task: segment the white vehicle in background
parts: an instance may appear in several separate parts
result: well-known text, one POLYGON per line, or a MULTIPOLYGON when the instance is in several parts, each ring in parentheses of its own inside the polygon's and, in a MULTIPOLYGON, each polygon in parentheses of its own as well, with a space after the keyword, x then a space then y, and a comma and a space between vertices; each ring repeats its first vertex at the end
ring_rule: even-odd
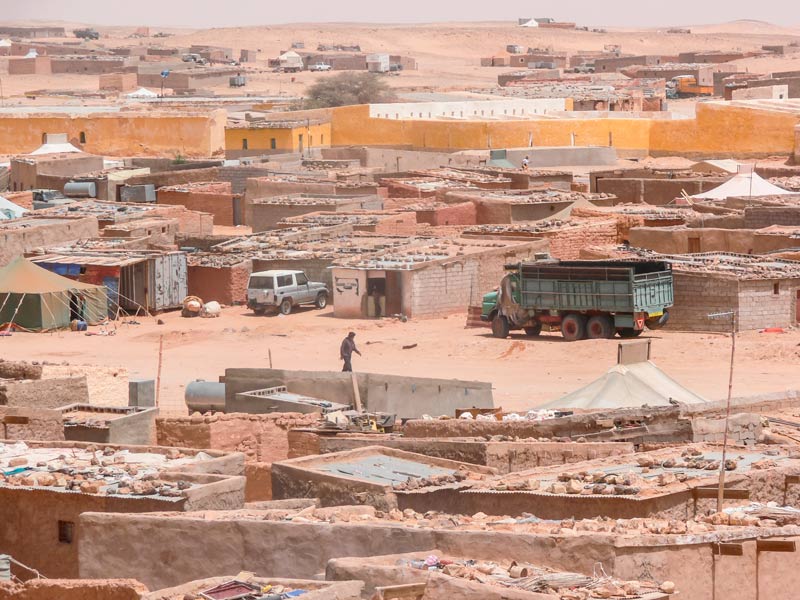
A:
POLYGON ((263 315, 269 310, 276 310, 285 315, 290 314, 294 306, 312 304, 321 309, 326 307, 330 291, 324 283, 309 281, 307 277, 303 271, 284 270, 272 270, 252 273, 248 282, 247 297, 247 306, 258 315, 263 315))
POLYGON ((324 72, 332 70, 332 66, 328 64, 324 63, 316 63, 318 64, 311 65, 309 69, 310 71, 319 72, 324 72))

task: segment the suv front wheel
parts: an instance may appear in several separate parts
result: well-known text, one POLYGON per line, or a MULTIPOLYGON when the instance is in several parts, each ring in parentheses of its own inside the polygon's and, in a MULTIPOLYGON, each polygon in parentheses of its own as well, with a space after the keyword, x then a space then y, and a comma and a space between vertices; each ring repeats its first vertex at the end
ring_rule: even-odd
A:
POLYGON ((318 309, 324 309, 327 305, 327 294, 323 292, 323 293, 318 294, 317 298, 316 299, 315 304, 318 309))

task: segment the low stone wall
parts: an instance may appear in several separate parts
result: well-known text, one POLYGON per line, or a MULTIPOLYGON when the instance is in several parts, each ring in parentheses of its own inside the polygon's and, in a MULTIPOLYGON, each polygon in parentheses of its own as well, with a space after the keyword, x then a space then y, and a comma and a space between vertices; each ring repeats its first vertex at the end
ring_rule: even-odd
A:
POLYGON ((34 579, 24 583, 6 582, 0 582, 0 600, 50 600, 54 599, 63 600, 140 600, 148 591, 146 587, 138 581, 130 579, 98 579, 88 580, 66 579, 34 579))

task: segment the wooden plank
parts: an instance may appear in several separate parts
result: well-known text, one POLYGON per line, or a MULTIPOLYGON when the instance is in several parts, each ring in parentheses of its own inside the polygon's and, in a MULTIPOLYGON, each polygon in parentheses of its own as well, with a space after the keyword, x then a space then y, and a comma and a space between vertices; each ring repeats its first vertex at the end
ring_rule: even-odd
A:
POLYGON ((376 592, 375 597, 378 600, 420 600, 424 595, 426 588, 426 583, 416 583, 414 584, 408 584, 380 587, 375 588, 376 592))
POLYGON ((796 552, 796 547, 795 542, 791 540, 782 540, 760 539, 756 541, 757 546, 756 547, 758 552, 796 552))
POLYGON ((743 545, 740 543, 716 543, 712 544, 712 554, 723 556, 743 556, 743 545))
POLYGON ((351 377, 352 381, 354 398, 354 407, 358 412, 362 412, 362 406, 359 389, 357 376, 355 373, 351 373, 351 377))
MULTIPOLYGON (((701 499, 718 498, 718 487, 699 487, 693 489, 693 494, 695 499, 701 499)), ((750 495, 749 490, 743 489, 724 488, 723 493, 724 499, 744 500, 749 499, 750 495)))
POLYGON ((800 475, 787 475, 785 478, 785 483, 788 485, 800 484, 800 475))

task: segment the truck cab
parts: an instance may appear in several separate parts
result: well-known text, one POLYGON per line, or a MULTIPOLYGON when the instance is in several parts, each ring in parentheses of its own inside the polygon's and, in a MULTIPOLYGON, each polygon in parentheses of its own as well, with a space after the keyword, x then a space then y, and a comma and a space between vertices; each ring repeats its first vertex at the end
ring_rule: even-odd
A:
POLYGON ((247 306, 258 315, 262 315, 269 311, 277 311, 284 315, 290 314, 294 306, 314 304, 319 310, 326 307, 330 292, 324 283, 310 281, 303 271, 285 270, 269 270, 251 274, 248 282, 247 295, 247 306))

